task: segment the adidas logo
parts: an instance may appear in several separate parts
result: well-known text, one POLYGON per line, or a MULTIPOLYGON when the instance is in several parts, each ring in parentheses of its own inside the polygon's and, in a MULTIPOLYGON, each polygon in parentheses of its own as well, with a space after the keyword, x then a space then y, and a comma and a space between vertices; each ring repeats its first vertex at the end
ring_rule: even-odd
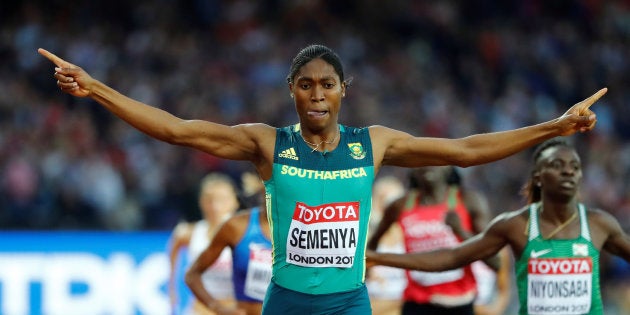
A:
POLYGON ((282 158, 286 158, 294 160, 299 160, 298 156, 297 156, 295 151, 293 147, 290 148, 285 150, 284 149, 281 153, 280 152, 278 156, 282 158))

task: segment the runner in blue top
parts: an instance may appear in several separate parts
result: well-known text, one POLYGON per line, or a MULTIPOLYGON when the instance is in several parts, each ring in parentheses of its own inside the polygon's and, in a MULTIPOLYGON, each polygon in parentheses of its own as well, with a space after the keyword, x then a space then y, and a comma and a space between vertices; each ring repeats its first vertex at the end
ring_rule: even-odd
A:
POLYGON ((356 128, 340 125, 339 118, 342 101, 348 89, 341 60, 333 50, 323 45, 309 45, 297 53, 290 67, 287 82, 289 93, 294 102, 299 124, 283 128, 276 128, 263 123, 252 123, 230 126, 204 120, 184 120, 160 109, 129 98, 92 77, 82 69, 43 49, 38 52, 56 65, 54 77, 63 92, 79 97, 89 97, 134 127, 152 137, 173 144, 195 148, 220 158, 251 161, 265 184, 273 247, 273 275, 263 309, 263 314, 370 314, 370 306, 364 283, 364 252, 371 197, 371 186, 375 176, 383 165, 414 167, 451 164, 463 167, 491 162, 504 158, 552 137, 569 135, 590 130, 595 126, 596 117, 589 107, 607 92, 605 88, 573 106, 558 118, 535 125, 507 131, 474 135, 457 139, 419 137, 383 126, 356 128), (338 277, 344 281, 327 282, 338 277))
POLYGON ((261 313, 262 304, 271 276, 271 245, 269 228, 266 212, 258 206, 247 210, 240 211, 222 225, 212 239, 209 245, 194 262, 186 273, 186 282, 192 292, 198 300, 204 302, 210 310, 220 314, 235 314, 256 315, 261 313), (227 307, 210 294, 207 289, 203 286, 202 275, 219 257, 222 251, 227 247, 231 248, 233 265, 232 272, 232 279, 234 290, 234 294, 237 304, 235 309, 227 307))

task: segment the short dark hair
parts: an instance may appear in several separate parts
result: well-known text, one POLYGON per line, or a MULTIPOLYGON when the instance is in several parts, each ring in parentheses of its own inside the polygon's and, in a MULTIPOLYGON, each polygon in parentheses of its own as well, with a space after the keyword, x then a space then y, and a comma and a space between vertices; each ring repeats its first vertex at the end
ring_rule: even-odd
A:
POLYGON ((543 152, 548 149, 554 147, 560 147, 558 146, 566 147, 572 149, 573 149, 573 146, 566 140, 562 138, 553 138, 548 140, 537 146, 533 154, 533 162, 535 166, 541 157, 543 152))
POLYGON ((316 44, 312 44, 299 51, 299 52, 294 58, 291 65, 289 73, 286 79, 288 83, 292 83, 295 76, 302 66, 315 59, 319 58, 325 61, 331 65, 340 78, 340 82, 344 82, 344 72, 340 57, 331 49, 323 45, 316 44))
POLYGON ((531 175, 523 186, 521 190, 521 195, 527 199, 527 203, 529 204, 537 202, 541 200, 541 188, 536 185, 533 181, 533 175, 537 169, 537 165, 541 157, 543 152, 550 148, 559 147, 564 147, 572 149, 575 149, 568 141, 563 138, 554 138, 547 140, 536 147, 533 153, 533 169, 530 174, 531 175))

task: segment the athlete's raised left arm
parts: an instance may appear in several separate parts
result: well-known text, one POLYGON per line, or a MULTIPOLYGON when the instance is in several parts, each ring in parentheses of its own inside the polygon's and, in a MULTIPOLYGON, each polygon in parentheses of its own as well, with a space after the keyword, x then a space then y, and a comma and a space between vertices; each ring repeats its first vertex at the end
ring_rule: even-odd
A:
POLYGON ((456 139, 421 137, 414 137, 407 133, 380 126, 370 126, 370 133, 375 144, 374 148, 375 165, 391 165, 409 167, 415 167, 435 165, 454 165, 465 167, 487 163, 507 157, 546 140, 558 136, 568 136, 578 132, 585 132, 594 128, 597 116, 588 108, 608 91, 605 87, 588 98, 574 105, 558 118, 538 124, 512 130, 489 133, 478 134, 456 139))

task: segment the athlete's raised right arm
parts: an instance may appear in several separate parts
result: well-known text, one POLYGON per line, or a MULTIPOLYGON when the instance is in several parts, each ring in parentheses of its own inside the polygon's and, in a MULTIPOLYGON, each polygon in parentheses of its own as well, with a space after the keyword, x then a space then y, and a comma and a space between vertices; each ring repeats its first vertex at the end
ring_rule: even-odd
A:
POLYGON ((249 124, 229 126, 202 120, 187 120, 179 118, 163 110, 129 98, 103 83, 93 78, 80 67, 66 61, 46 50, 41 48, 37 51, 56 65, 54 76, 60 89, 64 92, 77 97, 90 97, 114 114, 142 132, 156 139, 173 144, 192 147, 224 159, 259 161, 262 156, 271 156, 275 139, 275 128, 264 124, 249 124))
POLYGON ((480 133, 461 138, 415 137, 406 132, 376 125, 370 127, 374 160, 375 166, 389 165, 394 166, 413 167, 451 165, 466 167, 488 163, 505 158, 548 139, 560 136, 569 136, 579 132, 587 132, 594 128, 596 121, 596 115, 589 108, 607 92, 607 88, 602 88, 589 97, 573 105, 562 115, 554 119, 544 122, 515 129, 485 133, 480 133))

